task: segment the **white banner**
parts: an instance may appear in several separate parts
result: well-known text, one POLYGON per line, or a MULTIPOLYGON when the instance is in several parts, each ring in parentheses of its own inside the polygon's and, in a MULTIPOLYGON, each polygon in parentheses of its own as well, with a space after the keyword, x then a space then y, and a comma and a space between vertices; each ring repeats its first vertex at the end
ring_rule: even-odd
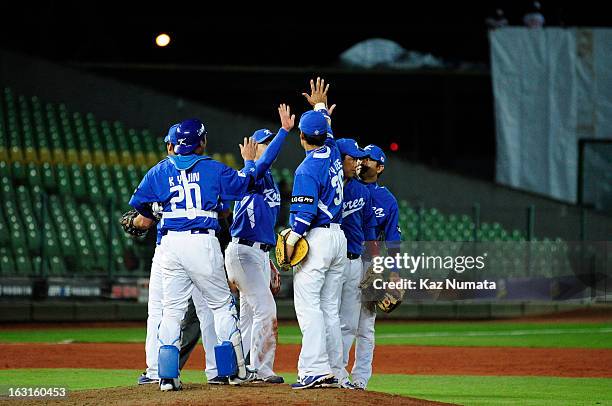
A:
POLYGON ((500 183, 575 203, 577 195, 578 143, 579 138, 612 138, 612 30, 602 29, 565 29, 557 28, 533 29, 510 27, 489 32, 496 124, 497 146, 496 180, 500 183))

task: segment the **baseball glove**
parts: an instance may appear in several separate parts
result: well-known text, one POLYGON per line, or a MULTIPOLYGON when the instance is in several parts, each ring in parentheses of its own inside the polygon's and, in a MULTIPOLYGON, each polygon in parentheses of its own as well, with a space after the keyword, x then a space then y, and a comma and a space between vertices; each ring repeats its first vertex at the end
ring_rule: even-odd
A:
POLYGON ((383 297, 385 292, 379 289, 376 289, 374 285, 375 281, 379 280, 382 281, 383 277, 381 273, 374 272, 373 268, 371 265, 366 271, 362 280, 360 283, 359 287, 361 291, 362 300, 365 306, 372 311, 374 311, 377 303, 383 297))
POLYGON ((403 292, 398 290, 389 290, 383 293, 383 297, 376 302, 377 308, 386 313, 390 313, 401 304, 403 296, 403 292))
POLYGON ((308 253, 309 249, 309 245, 305 238, 300 238, 295 245, 295 247, 291 258, 288 258, 286 252, 286 242, 291 229, 285 229, 278 234, 276 248, 275 250, 277 262, 281 269, 286 270, 302 262, 308 253))
POLYGON ((135 237, 140 237, 145 236, 148 230, 135 227, 133 223, 135 218, 140 214, 135 210, 130 210, 122 215, 121 220, 120 218, 120 223, 124 231, 128 234, 135 237))
MULTIPOLYGON (((367 308, 373 311, 377 308, 386 313, 390 313, 401 304, 404 292, 400 290, 392 289, 383 290, 375 288, 375 281, 379 280, 380 282, 384 279, 382 273, 374 272, 372 265, 366 272, 359 286, 362 293, 362 300, 367 308)), ((379 283, 377 285, 381 287, 382 283, 379 283)))
POLYGON ((270 280, 270 289, 273 295, 277 295, 281 288, 281 283, 280 274, 278 270, 275 266, 272 260, 270 260, 271 279, 270 280))

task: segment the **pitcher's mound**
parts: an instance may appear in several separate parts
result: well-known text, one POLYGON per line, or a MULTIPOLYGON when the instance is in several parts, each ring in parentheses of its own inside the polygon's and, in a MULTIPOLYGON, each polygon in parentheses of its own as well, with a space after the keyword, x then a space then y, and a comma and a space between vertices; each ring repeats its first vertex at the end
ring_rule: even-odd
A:
MULTIPOLYGON (((218 405, 222 406, 255 405, 298 405, 302 406, 311 405, 348 405, 352 406, 363 405, 447 405, 449 404, 369 391, 361 391, 341 389, 318 389, 292 390, 289 385, 252 384, 239 387, 223 386, 212 386, 204 384, 184 384, 183 391, 161 393, 157 385, 149 385, 70 392, 69 398, 56 402, 63 405, 105 404, 162 405, 174 404, 189 405, 218 405)), ((29 402, 20 403, 26 406, 29 402)))

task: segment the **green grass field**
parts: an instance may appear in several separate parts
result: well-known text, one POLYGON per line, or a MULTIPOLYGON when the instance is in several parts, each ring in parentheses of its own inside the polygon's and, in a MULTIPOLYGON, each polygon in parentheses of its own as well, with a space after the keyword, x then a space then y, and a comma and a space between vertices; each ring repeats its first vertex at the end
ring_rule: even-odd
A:
MULTIPOLYGON (((419 398, 469 405, 612 405, 612 379, 498 376, 433 376, 377 374, 372 378, 369 389, 419 398)), ((612 348, 612 323, 550 323, 474 322, 470 323, 441 322, 437 323, 377 323, 377 345, 476 346, 497 346, 559 348, 612 348)), ((14 369, 0 371, 0 380, 2 387, 15 386, 40 386, 42 381, 47 386, 66 386, 72 390, 77 390, 134 385, 141 370, 49 369, 14 369)), ((67 342, 144 342, 145 328, 127 328, 80 328, 0 330, 0 342, 5 343, 15 342, 19 343, 36 342, 56 343, 67 342)), ((300 343, 300 331, 296 325, 281 325, 279 329, 279 342, 284 343, 300 343)), ((182 378, 185 382, 204 382, 203 374, 197 371, 184 371, 182 378)), ((283 374, 288 382, 295 380, 295 372, 283 374)))
MULTIPOLYGON (((378 323, 376 327, 376 343, 382 345, 466 346, 500 346, 554 348, 612 348, 612 323, 592 323, 588 324, 566 323, 543 324, 529 323, 497 323, 493 322, 451 323, 378 323)), ((0 332, 0 342, 46 342, 50 343, 73 342, 144 342, 146 332, 144 328, 87 328, 73 329, 62 329, 4 330, 0 332)), ((280 325, 279 330, 279 342, 283 344, 301 344, 300 329, 295 325, 280 325)))
MULTIPOLYGON (((612 404, 612 379, 579 378, 522 377, 435 376, 400 375, 374 375, 368 389, 424 399, 458 403, 468 405, 600 405, 612 404)), ((0 378, 3 387, 18 386, 40 386, 42 381, 46 387, 66 387, 70 390, 78 390, 133 385, 140 371, 132 370, 53 369, 22 369, 20 370, 0 370, 0 378)), ((182 380, 187 383, 204 382, 203 374, 197 371, 183 371, 182 380)), ((294 374, 282 374, 289 383, 295 379, 294 374)))

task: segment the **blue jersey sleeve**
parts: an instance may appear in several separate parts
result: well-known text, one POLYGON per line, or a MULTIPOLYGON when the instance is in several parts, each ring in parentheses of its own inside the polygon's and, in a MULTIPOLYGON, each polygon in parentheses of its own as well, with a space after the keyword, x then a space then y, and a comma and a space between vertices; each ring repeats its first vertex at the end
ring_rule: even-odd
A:
POLYGON ((363 209, 362 221, 362 225, 364 236, 365 241, 374 241, 377 239, 376 232, 377 223, 372 201, 370 194, 368 192, 368 196, 366 200, 366 203, 363 209))
POLYGON ((279 130, 262 155, 255 163, 255 178, 258 179, 262 178, 271 166, 278 156, 280 152, 282 146, 289 132, 282 128, 279 130))
POLYGON ((386 241, 401 241, 401 235, 399 225, 399 218, 397 202, 393 201, 389 208, 388 213, 386 217, 386 221, 384 225, 384 235, 386 241))
POLYGON ((245 166, 242 170, 238 171, 227 166, 223 165, 219 175, 221 188, 220 193, 221 200, 239 200, 246 194, 249 185, 253 178, 255 170, 255 165, 253 161, 246 161, 245 166))
POLYGON ((132 196, 128 204, 131 206, 142 215, 150 219, 155 219, 151 211, 151 203, 157 202, 160 200, 155 191, 152 179, 151 170, 144 177, 132 196))
POLYGON ((294 214, 292 228, 295 233, 302 235, 310 228, 310 224, 312 220, 317 215, 319 197, 318 192, 319 186, 317 180, 309 175, 303 174, 299 174, 295 176, 291 201, 290 212, 294 214))

